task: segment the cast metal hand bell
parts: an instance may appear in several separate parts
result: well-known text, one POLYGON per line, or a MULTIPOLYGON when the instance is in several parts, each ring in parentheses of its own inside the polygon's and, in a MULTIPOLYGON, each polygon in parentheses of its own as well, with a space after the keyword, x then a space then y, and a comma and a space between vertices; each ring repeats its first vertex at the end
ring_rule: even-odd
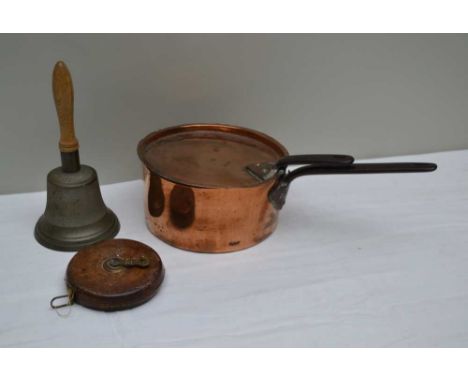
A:
POLYGON ((60 61, 55 64, 53 75, 53 92, 60 128, 60 139, 59 144, 62 165, 50 171, 47 177, 47 202, 45 212, 39 219, 35 227, 35 236, 38 242, 44 246, 56 250, 73 251, 115 236, 118 232, 120 227, 119 222, 115 214, 105 205, 101 195, 96 171, 90 166, 80 165, 78 149, 78 141, 75 136, 73 114, 73 100, 74 96, 71 75, 64 62, 60 61))

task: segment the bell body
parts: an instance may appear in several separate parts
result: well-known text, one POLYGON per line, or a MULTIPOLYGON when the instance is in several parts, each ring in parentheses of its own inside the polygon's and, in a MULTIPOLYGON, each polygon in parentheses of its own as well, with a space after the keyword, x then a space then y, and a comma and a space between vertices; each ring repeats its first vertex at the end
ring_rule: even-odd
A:
POLYGON ((74 251, 84 247, 115 236, 120 228, 118 220, 114 213, 106 207, 102 198, 96 172, 92 167, 81 165, 79 171, 73 172, 64 172, 61 166, 50 171, 47 177, 47 205, 44 213, 39 219, 35 228, 35 237, 39 243, 51 249, 67 251, 74 251))

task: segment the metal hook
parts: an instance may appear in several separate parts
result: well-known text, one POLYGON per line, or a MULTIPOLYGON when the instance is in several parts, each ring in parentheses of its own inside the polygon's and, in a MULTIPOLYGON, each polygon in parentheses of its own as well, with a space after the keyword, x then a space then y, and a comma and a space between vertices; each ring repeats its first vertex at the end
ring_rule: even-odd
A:
POLYGON ((70 288, 69 287, 68 292, 66 295, 63 295, 57 296, 51 299, 50 304, 51 308, 54 309, 58 309, 69 306, 73 305, 74 301, 74 291, 70 288), (54 301, 55 301, 63 298, 67 298, 67 303, 62 304, 58 305, 54 305, 54 301))

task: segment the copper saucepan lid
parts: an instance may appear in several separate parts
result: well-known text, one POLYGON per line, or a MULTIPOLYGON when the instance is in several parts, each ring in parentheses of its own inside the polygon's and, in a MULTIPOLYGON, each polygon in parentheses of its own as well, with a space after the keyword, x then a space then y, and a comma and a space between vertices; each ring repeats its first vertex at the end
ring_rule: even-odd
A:
POLYGON ((276 140, 262 133, 249 129, 229 125, 215 124, 201 124, 197 125, 185 125, 160 130, 148 136, 141 141, 138 147, 138 152, 141 160, 152 172, 175 183, 182 184, 192 187, 215 188, 232 188, 253 187, 271 178, 278 172, 284 170, 290 165, 304 165, 337 166, 350 164, 355 160, 351 156, 343 155, 289 155, 286 149, 276 140))
POLYGON ((191 187, 215 188, 255 187, 261 182, 244 170, 246 166, 253 163, 275 162, 289 154, 286 148, 276 140, 262 133, 249 129, 235 126, 219 124, 189 124, 161 129, 145 137, 138 145, 138 155, 147 168, 164 179, 191 187))

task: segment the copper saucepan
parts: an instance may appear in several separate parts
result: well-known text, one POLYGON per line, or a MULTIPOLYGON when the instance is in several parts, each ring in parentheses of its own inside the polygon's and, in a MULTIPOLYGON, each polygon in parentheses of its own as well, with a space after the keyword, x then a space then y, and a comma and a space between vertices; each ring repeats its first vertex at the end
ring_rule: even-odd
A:
POLYGON ((268 135, 250 129, 224 124, 188 124, 162 129, 150 134, 139 142, 138 154, 144 165, 145 201, 146 222, 150 231, 164 241, 176 247, 192 251, 213 253, 235 251, 247 248, 261 242, 273 232, 277 226, 278 212, 283 207, 291 180, 303 175, 408 172, 423 172, 436 170, 436 165, 431 163, 368 163, 356 164, 350 155, 290 155, 284 146, 268 135), (288 172, 287 165, 306 165, 288 172))

